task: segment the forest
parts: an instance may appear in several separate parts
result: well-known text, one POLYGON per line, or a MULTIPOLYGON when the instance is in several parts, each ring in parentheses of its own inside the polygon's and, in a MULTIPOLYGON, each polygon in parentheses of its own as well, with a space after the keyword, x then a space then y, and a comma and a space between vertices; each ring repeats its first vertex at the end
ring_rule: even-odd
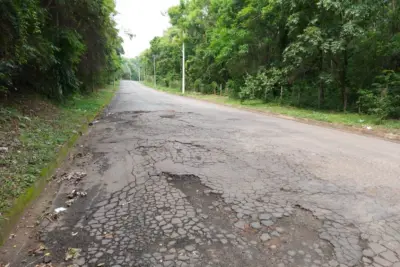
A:
POLYGON ((0 0, 0 96, 5 97, 16 92, 34 92, 56 100, 62 100, 74 93, 83 92, 90 92, 116 78, 121 66, 122 40, 118 35, 114 18, 116 14, 114 0, 0 0))
POLYGON ((13 226, 13 221, 9 219, 21 212, 23 207, 41 191, 39 186, 52 172, 59 163, 70 145, 82 132, 84 128, 111 100, 116 90, 122 69, 122 40, 119 36, 115 20, 116 12, 114 0, 0 0, 0 244, 6 237, 5 232, 13 226))
POLYGON ((382 119, 390 118, 399 119, 400 114, 400 3, 396 0, 182 0, 179 5, 171 7, 167 12, 172 26, 162 36, 152 39, 150 48, 143 52, 136 60, 140 66, 147 80, 151 81, 155 66, 157 83, 166 86, 180 86, 182 66, 182 43, 185 43, 185 61, 187 90, 225 95, 245 101, 249 99, 258 99, 268 102, 276 102, 280 104, 317 110, 327 110, 373 114, 382 119))

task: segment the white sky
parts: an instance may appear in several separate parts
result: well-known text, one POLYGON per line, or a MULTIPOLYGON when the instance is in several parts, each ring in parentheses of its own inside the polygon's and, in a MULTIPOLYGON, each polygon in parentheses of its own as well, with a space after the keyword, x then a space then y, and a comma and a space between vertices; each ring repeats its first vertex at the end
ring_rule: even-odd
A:
POLYGON ((169 27, 169 18, 166 12, 170 6, 179 4, 179 0, 116 0, 118 14, 116 17, 121 37, 125 40, 123 45, 125 52, 125 57, 131 58, 137 56, 147 48, 149 47, 149 42, 156 36, 161 36, 165 30, 169 27), (137 36, 131 40, 124 33, 124 29, 127 29, 137 36), (164 11, 165 16, 161 15, 164 11))

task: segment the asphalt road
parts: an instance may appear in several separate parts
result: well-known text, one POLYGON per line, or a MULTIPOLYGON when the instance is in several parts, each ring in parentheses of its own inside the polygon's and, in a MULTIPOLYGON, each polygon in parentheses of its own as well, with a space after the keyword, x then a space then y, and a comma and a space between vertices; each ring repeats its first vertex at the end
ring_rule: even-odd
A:
POLYGON ((400 266, 400 145, 382 140, 239 110, 155 91, 134 82, 123 81, 119 92, 108 109, 83 140, 80 156, 75 159, 68 171, 83 171, 88 174, 78 183, 65 181, 53 207, 63 205, 71 189, 86 190, 89 196, 78 198, 56 222, 43 224, 41 239, 51 252, 53 264, 83 266, 335 266, 400 266), (78 249, 70 260, 65 261, 65 254, 68 248, 78 249))

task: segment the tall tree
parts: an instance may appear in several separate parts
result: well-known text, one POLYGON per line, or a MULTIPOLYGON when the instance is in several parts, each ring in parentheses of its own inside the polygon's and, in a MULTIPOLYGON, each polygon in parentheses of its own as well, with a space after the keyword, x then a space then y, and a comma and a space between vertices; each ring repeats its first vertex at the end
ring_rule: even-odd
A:
MULTIPOLYGON (((385 106, 387 116, 400 117, 400 113, 396 111, 398 92, 397 86, 400 63, 400 11, 398 1, 374 0, 248 0, 244 1, 232 0, 182 0, 180 4, 169 9, 169 14, 172 26, 166 34, 152 42, 150 48, 142 55, 158 54, 157 65, 159 79, 178 79, 180 54, 166 51, 178 51, 181 44, 171 37, 171 33, 184 34, 188 58, 187 63, 188 87, 203 92, 216 92, 216 88, 224 87, 232 96, 246 98, 261 98, 267 101, 277 101, 291 105, 339 110, 358 110, 362 112, 375 112, 380 109, 376 106, 385 106), (387 88, 383 91, 376 88, 387 88)), ((147 63, 151 62, 149 57, 147 63)))
POLYGON ((5 91, 15 90, 14 88, 35 90, 54 98, 60 99, 73 92, 80 90, 89 90, 110 80, 120 68, 120 54, 123 52, 113 16, 116 15, 114 0, 72 0, 68 1, 52 0, 26 0, 22 1, 4 0, 0 2, 0 28, 2 32, 0 39, 0 90, 5 91))

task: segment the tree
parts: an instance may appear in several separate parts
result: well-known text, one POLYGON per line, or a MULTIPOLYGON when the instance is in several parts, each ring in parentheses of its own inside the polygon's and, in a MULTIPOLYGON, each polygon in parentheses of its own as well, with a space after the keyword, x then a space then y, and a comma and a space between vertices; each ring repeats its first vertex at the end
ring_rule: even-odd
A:
POLYGON ((2 32, 0 39, 0 90, 9 92, 17 88, 21 90, 34 90, 54 98, 61 99, 76 91, 88 91, 109 81, 115 77, 120 68, 120 56, 123 51, 114 19, 115 11, 115 4, 113 0, 73 0, 69 1, 49 0, 28 0, 24 1, 2 0, 0 4, 0 28, 2 32))
MULTIPOLYGON (((318 109, 349 110, 377 110, 372 107, 368 109, 359 109, 359 99, 365 97, 365 91, 371 92, 374 97, 379 97, 374 85, 379 82, 384 72, 391 71, 397 75, 400 67, 400 8, 396 1, 376 0, 355 1, 351 0, 248 0, 244 1, 220 0, 182 0, 180 4, 170 8, 168 12, 172 26, 164 35, 153 40, 149 49, 142 54, 147 69, 151 69, 151 56, 157 53, 157 79, 161 81, 168 80, 167 85, 179 77, 180 48, 181 42, 177 42, 179 34, 184 33, 187 50, 187 71, 188 87, 207 93, 214 92, 215 85, 226 87, 231 96, 245 98, 260 98, 264 100, 318 109)), ((384 104, 390 108, 397 102, 392 99, 384 104)), ((388 117, 398 117, 395 112, 386 112, 388 117)), ((396 88, 389 92, 397 92, 396 88)))

